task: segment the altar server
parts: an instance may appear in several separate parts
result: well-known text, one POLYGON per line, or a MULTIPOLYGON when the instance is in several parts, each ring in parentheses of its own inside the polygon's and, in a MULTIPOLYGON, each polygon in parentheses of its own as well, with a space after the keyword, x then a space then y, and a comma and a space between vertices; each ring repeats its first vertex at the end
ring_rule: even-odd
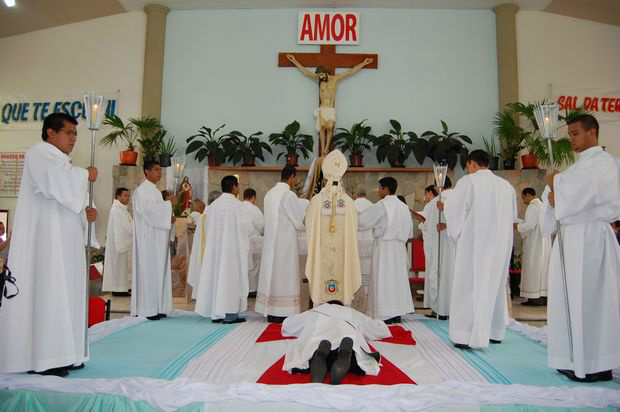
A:
POLYGON ((410 290, 408 276, 408 255, 405 243, 413 236, 413 223, 408 206, 399 200, 395 194, 397 187, 397 180, 391 177, 385 177, 380 180, 378 193, 382 199, 364 211, 359 218, 358 229, 363 230, 372 229, 374 240, 368 296, 368 316, 391 323, 401 322, 401 315, 415 312, 410 290))
POLYGON ((236 176, 226 176, 221 180, 222 195, 207 208, 206 212, 208 216, 205 227, 207 241, 196 298, 196 304, 195 311, 202 316, 211 318, 213 322, 222 322, 227 324, 244 322, 245 318, 240 318, 238 314, 247 310, 249 236, 252 229, 252 222, 245 206, 236 197, 239 193, 239 185, 236 176))
POLYGON ((490 342, 499 344, 504 337, 508 319, 506 283, 513 242, 513 224, 517 219, 515 190, 507 181, 494 175, 488 168, 489 160, 488 154, 480 149, 469 153, 467 164, 468 174, 459 180, 455 188, 445 200, 445 209, 443 202, 438 202, 438 207, 444 210, 448 235, 456 242, 456 250, 452 298, 450 308, 449 336, 457 348, 486 348, 490 342))
POLYGON ((107 230, 102 290, 112 292, 116 296, 129 296, 128 292, 131 287, 131 272, 132 268, 131 264, 133 237, 133 221, 127 207, 130 200, 130 193, 128 189, 120 187, 116 190, 115 197, 110 211, 107 230))
MULTIPOLYGON (((144 164, 144 171, 146 179, 134 192, 132 201, 134 216, 134 226, 132 268, 132 285, 131 316, 144 316, 151 320, 158 320, 168 314, 172 309, 171 268, 169 242, 173 234, 172 225, 176 220, 172 213, 175 204, 170 200, 163 200, 161 192, 157 189, 156 184, 161 178, 161 168, 159 163, 155 161, 149 161, 144 164)), ((169 196, 175 201, 174 196, 169 196)))
MULTIPOLYGON (((256 190, 249 188, 243 192, 243 204, 247 211, 251 219, 252 227, 250 234, 250 238, 258 238, 263 236, 264 230, 264 216, 261 210, 256 205, 256 190)), ((258 275, 260 268, 260 255, 255 255, 249 254, 248 261, 249 296, 256 297, 256 295, 258 284, 258 275)))
MULTIPOLYGON (((68 370, 81 367, 89 356, 85 351, 85 296, 87 284, 85 253, 87 226, 96 219, 96 209, 88 207, 88 182, 95 182, 98 170, 93 167, 85 169, 72 165, 69 155, 77 142, 77 119, 63 113, 53 113, 44 119, 42 133, 43 142, 39 142, 26 153, 13 227, 12 243, 9 255, 10 268, 19 288, 19 294, 13 298, 4 300, 0 312, 0 372, 8 373, 32 371, 45 375, 67 376, 68 370)), ((92 247, 100 247, 93 238, 92 247)))
POLYGON ((270 322, 281 322, 287 317, 300 312, 300 285, 301 281, 299 266, 298 233, 304 230, 304 219, 309 200, 301 199, 291 190, 295 185, 297 178, 296 168, 287 165, 281 172, 281 181, 268 191, 264 199, 265 225, 264 239, 259 276, 257 297, 255 310, 267 316, 270 322))
POLYGON ((556 228, 555 220, 561 222, 574 359, 571 363, 564 291, 558 237, 553 244, 549 272, 548 329, 548 364, 573 380, 584 382, 606 381, 612 379, 612 369, 620 367, 620 248, 609 223, 618 219, 620 214, 620 160, 606 153, 598 143, 599 124, 592 115, 581 115, 568 122, 568 133, 571 146, 579 155, 577 162, 562 173, 554 172, 548 179, 548 186, 542 198, 546 200, 541 223, 543 234, 548 235, 556 228))

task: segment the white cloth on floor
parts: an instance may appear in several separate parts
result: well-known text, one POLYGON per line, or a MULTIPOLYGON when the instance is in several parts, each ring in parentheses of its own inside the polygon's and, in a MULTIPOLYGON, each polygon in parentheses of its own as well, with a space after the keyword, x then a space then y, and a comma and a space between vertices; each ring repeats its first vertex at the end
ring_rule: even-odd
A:
POLYGON ((522 272, 520 290, 520 296, 528 298, 537 298, 548 295, 548 269, 551 250, 551 235, 543 236, 539 222, 540 209, 544 206, 540 199, 535 198, 529 204, 526 210, 524 222, 518 223, 517 229, 523 238, 522 253, 522 272))
POLYGON ((133 221, 126 205, 115 199, 110 210, 107 230, 102 291, 123 292, 127 292, 131 287, 131 274, 132 268, 131 263, 132 255, 133 233, 133 221))

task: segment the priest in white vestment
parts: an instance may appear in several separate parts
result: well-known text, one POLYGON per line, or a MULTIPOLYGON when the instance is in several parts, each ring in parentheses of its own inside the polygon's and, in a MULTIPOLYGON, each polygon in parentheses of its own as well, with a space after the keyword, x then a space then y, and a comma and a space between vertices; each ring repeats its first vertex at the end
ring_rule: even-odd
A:
POLYGON ((127 207, 130 199, 130 193, 128 189, 124 188, 118 188, 110 211, 107 230, 103 278, 102 287, 102 291, 108 291, 118 294, 128 295, 128 292, 131 288, 131 274, 132 268, 131 264, 133 237, 133 221, 127 207))
POLYGON ((304 219, 309 200, 301 199, 291 190, 295 185, 297 178, 296 168, 287 165, 281 172, 281 181, 268 191, 264 199, 265 227, 255 311, 267 316, 271 322, 282 322, 284 318, 300 312, 300 279, 298 235, 304 228, 304 219))
POLYGON ((200 220, 201 216, 205 209, 205 204, 202 200, 198 199, 195 199, 192 203, 192 212, 189 214, 188 219, 188 224, 198 225, 200 220))
POLYGON ((543 206, 542 201, 536 197, 536 191, 532 188, 526 188, 522 190, 521 197, 523 201, 527 206, 524 220, 516 224, 516 227, 523 239, 522 252, 522 271, 520 289, 520 296, 527 298, 523 305, 544 306, 548 295, 548 268, 551 250, 551 237, 542 235, 541 229, 539 223, 540 211, 543 206))
POLYGON ((307 211, 305 222, 306 226, 308 256, 305 269, 305 275, 309 282, 309 293, 314 306, 334 300, 338 300, 349 307, 356 292, 361 287, 361 278, 357 236, 358 222, 358 215, 352 200, 344 191, 342 184, 342 178, 347 168, 347 158, 338 150, 333 150, 323 159, 322 168, 325 184, 319 193, 313 196, 307 211))
MULTIPOLYGON (((85 302, 87 279, 85 250, 88 223, 96 220, 96 209, 88 207, 88 182, 97 180, 97 170, 93 167, 85 169, 72 165, 69 155, 75 146, 77 138, 76 119, 64 113, 53 113, 43 121, 43 140, 26 152, 24 167, 16 208, 9 259, 10 267, 20 293, 11 299, 5 299, 0 310, 0 372, 7 373, 34 371, 46 375, 66 376, 68 372, 88 360, 88 352, 85 346, 85 302)), ((92 247, 100 247, 93 236, 92 247)))
MULTIPOLYGON (((250 239, 262 237, 264 232, 264 216, 261 210, 256 206, 257 194, 255 190, 250 188, 244 190, 243 197, 243 204, 249 214, 252 225, 252 229, 250 233, 250 239)), ((260 268, 260 255, 254 255, 250 253, 248 257, 248 269, 249 287, 250 297, 256 297, 256 294, 258 286, 258 275, 260 268)))
POLYGON ((469 154, 467 165, 468 174, 458 181, 455 188, 445 200, 445 208, 443 202, 438 202, 438 207, 443 208, 446 221, 447 233, 456 243, 453 288, 450 309, 449 336, 457 348, 487 348, 490 342, 500 344, 505 335, 505 329, 509 321, 507 303, 506 284, 513 243, 513 223, 517 221, 516 198, 514 188, 505 180, 495 175, 488 169, 489 157, 487 153, 481 150, 474 150, 469 154))
POLYGON ((225 176, 221 182, 223 194, 207 208, 206 213, 209 217, 206 221, 205 229, 207 241, 196 298, 195 312, 202 316, 211 318, 214 323, 222 322, 227 324, 245 322, 245 318, 240 318, 238 314, 247 310, 248 282, 248 257, 250 244, 249 237, 253 226, 245 205, 235 197, 239 194, 239 185, 236 176, 225 176))
MULTIPOLYGON (((359 190, 355 195, 354 205, 359 215, 369 207, 374 203, 367 198, 367 194, 365 190, 359 190)), ((362 274, 363 282, 363 286, 367 287, 366 280, 370 273, 371 258, 360 258, 360 269, 362 274)), ((367 240, 369 241, 373 239, 372 234, 372 230, 368 229, 370 230, 358 231, 358 240, 367 240)))
POLYGON ((372 351, 368 345, 367 340, 375 340, 390 337, 391 333, 385 323, 379 320, 374 320, 351 308, 340 305, 339 302, 326 303, 302 313, 288 318, 284 321, 282 328, 282 335, 298 337, 290 345, 285 355, 283 369, 289 372, 310 370, 313 382, 323 382, 327 369, 326 361, 331 351, 338 351, 337 358, 331 366, 331 384, 338 384, 349 371, 362 375, 366 374, 376 376, 380 370, 379 354, 372 351))
POLYGON ((132 285, 131 316, 144 316, 151 320, 158 320, 168 314, 172 309, 171 264, 169 243, 173 234, 172 224, 176 220, 172 213, 174 205, 175 197, 170 195, 173 200, 164 200, 161 193, 155 185, 161 178, 161 168, 158 162, 148 162, 143 165, 146 179, 134 192, 132 199, 134 218, 133 252, 132 263, 132 285))
POLYGON ((620 367, 620 249, 610 224, 620 217, 620 160, 606 153, 598 144, 598 123, 592 115, 585 115, 575 118, 568 126, 568 135, 572 148, 580 154, 577 162, 562 173, 550 175, 544 196, 545 204, 542 213, 541 226, 545 235, 551 234, 556 228, 556 220, 560 220, 562 232, 573 347, 573 362, 570 358, 565 296, 558 238, 553 243, 549 271, 549 284, 547 342, 548 364, 573 380, 585 382, 606 381, 612 379, 612 369, 620 367))
POLYGON ((361 230, 372 229, 374 240, 368 296, 367 314, 375 319, 385 320, 387 324, 400 322, 402 315, 415 312, 409 284, 408 271, 408 255, 406 245, 407 241, 413 236, 413 223, 408 206, 399 200, 395 194, 397 187, 397 180, 391 177, 384 177, 379 182, 379 195, 383 199, 365 210, 359 217, 359 226, 361 230))
POLYGON ((437 225, 445 222, 445 216, 439 212, 437 204, 440 199, 445 203, 452 192, 452 181, 446 176, 444 188, 440 196, 435 197, 425 206, 426 219, 423 224, 425 258, 425 284, 424 305, 432 309, 432 313, 426 317, 437 317, 441 320, 447 320, 449 316, 454 272, 455 254, 455 241, 443 232, 441 236, 441 250, 439 243, 440 232, 438 230, 437 225))

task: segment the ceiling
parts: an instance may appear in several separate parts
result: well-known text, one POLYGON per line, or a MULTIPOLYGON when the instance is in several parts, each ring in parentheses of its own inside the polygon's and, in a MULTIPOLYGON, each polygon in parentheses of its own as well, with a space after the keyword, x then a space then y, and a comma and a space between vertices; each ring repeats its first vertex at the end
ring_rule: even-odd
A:
POLYGON ((490 9, 500 4, 510 2, 518 4, 522 10, 538 10, 620 26, 620 0, 16 0, 16 7, 10 8, 0 1, 0 38, 34 31, 61 25, 132 11, 142 10, 146 4, 154 3, 164 5, 173 10, 289 8, 410 8, 433 9, 490 9))

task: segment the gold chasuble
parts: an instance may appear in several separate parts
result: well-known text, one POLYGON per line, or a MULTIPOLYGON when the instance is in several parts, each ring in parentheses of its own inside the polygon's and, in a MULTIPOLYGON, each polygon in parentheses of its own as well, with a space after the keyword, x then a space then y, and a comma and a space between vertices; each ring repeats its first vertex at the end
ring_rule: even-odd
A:
POLYGON ((315 306, 333 300, 338 300, 346 305, 350 305, 356 292, 361 285, 361 273, 358 253, 357 236, 358 216, 353 201, 343 190, 341 179, 347 169, 347 160, 339 150, 335 150, 327 155, 322 165, 323 176, 327 179, 327 183, 320 192, 312 198, 307 210, 305 222, 306 226, 308 253, 305 273, 309 282, 310 296, 315 306))

